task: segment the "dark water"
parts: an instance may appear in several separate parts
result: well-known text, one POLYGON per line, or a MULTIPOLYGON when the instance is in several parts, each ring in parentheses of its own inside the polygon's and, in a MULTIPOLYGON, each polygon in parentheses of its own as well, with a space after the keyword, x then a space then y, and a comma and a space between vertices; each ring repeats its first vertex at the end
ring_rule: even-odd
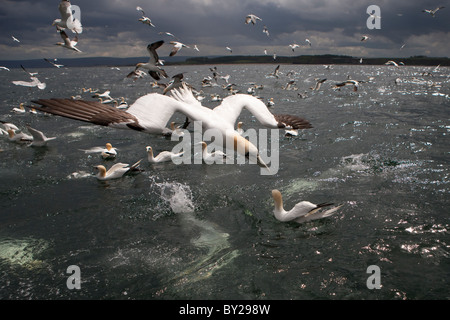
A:
MULTIPOLYGON (((301 66, 281 65, 281 78, 266 77, 277 65, 218 65, 218 72, 231 75, 229 81, 245 94, 252 83, 265 86, 255 92, 265 100, 274 97, 273 113, 289 113, 306 117, 314 127, 293 138, 284 137, 284 132, 279 132, 280 160, 278 173, 264 176, 256 165, 177 165, 170 163, 151 165, 146 160, 145 146, 150 145, 157 151, 170 150, 175 143, 162 137, 96 126, 55 116, 11 113, 12 108, 37 98, 81 96, 90 100, 90 94, 80 92, 83 87, 97 88, 102 92, 109 89, 113 97, 126 97, 129 103, 148 92, 162 92, 160 88, 150 88, 150 77, 135 82, 123 79, 129 69, 90 68, 40 69, 38 76, 48 87, 44 90, 14 86, 11 80, 27 80, 22 70, 0 71, 1 118, 25 129, 26 124, 58 138, 43 148, 26 147, 0 139, 0 256, 0 299, 390 299, 448 299, 450 274, 449 203, 449 136, 450 129, 449 68, 440 67, 432 76, 422 76, 423 67, 337 66, 328 71, 322 66, 301 66), (302 199, 317 203, 328 201, 345 204, 335 216, 301 225, 279 222, 274 218, 271 191, 275 187, 282 192, 287 210, 302 199), (117 162, 133 163, 142 158, 144 172, 108 182, 100 182, 92 176, 94 165, 104 164, 108 167, 117 162), (79 150, 110 143, 119 149, 117 159, 105 161, 96 154, 88 155, 79 150), (334 92, 330 87, 348 77, 365 81, 355 93, 349 87, 334 92), (67 267, 77 265, 81 273, 81 289, 69 289, 67 267), (381 289, 368 289, 368 266, 379 266, 381 289), (320 91, 311 91, 315 78, 327 78, 320 91), (298 90, 282 90, 289 79, 295 79, 298 90), (297 95, 306 91, 304 100, 297 95), (87 174, 74 177, 74 172, 87 174)), ((204 93, 203 105, 213 107, 219 103, 210 100, 210 92, 226 96, 228 92, 219 87, 201 87, 201 79, 210 75, 209 66, 166 67, 170 75, 185 71, 185 81, 204 93)), ((246 128, 260 126, 246 110, 240 115, 246 128)))

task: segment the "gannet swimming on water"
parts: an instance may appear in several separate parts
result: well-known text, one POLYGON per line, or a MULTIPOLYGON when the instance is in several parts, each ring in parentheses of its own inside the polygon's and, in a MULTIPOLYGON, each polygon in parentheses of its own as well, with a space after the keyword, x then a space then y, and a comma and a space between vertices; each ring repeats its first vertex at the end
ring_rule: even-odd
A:
POLYGON ((150 58, 148 62, 146 63, 138 63, 135 67, 135 72, 140 68, 148 70, 148 73, 156 80, 160 80, 161 76, 165 78, 169 77, 168 76, 166 72, 160 67, 159 66, 160 62, 159 61, 159 57, 156 51, 156 49, 157 49, 164 44, 164 40, 161 40, 156 42, 152 43, 147 46, 147 51, 149 52, 150 58))
POLYGON ((242 128, 243 122, 241 121, 237 123, 237 127, 236 131, 241 135, 244 134, 244 129, 242 128))
POLYGON ((92 95, 92 97, 97 98, 103 98, 112 99, 110 95, 111 91, 109 90, 107 90, 102 93, 97 93, 99 92, 94 93, 94 95, 92 95))
POLYGON ((222 163, 226 160, 227 156, 225 153, 220 150, 216 150, 212 152, 208 152, 206 142, 202 141, 198 143, 202 145, 202 157, 205 162, 205 163, 209 164, 216 163, 222 163))
POLYGON ((7 130, 8 134, 8 139, 10 142, 21 143, 31 143, 33 140, 33 136, 27 134, 23 132, 17 132, 12 129, 9 129, 7 130))
POLYGON ((283 204, 282 196, 280 191, 275 188, 272 192, 272 196, 275 203, 274 214, 276 219, 282 222, 294 221, 298 223, 302 223, 313 220, 324 218, 330 216, 336 212, 343 205, 340 205, 324 211, 322 209, 329 206, 334 205, 330 203, 315 204, 308 201, 302 201, 296 204, 291 210, 287 211, 284 209, 283 204))
POLYGON ((63 41, 64 42, 58 42, 54 45, 56 45, 82 53, 80 52, 83 52, 76 47, 76 46, 78 42, 78 37, 76 34, 75 36, 72 40, 68 37, 64 30, 60 30, 59 32, 63 41))
POLYGON ((129 164, 123 163, 118 163, 114 164, 108 171, 103 165, 98 165, 93 168, 99 169, 97 170, 100 171, 96 174, 96 178, 103 181, 108 180, 117 179, 122 177, 127 173, 133 171, 139 171, 138 167, 142 159, 137 162, 131 166, 129 164))
POLYGON ((86 153, 100 153, 102 158, 105 159, 112 159, 116 158, 118 149, 112 146, 112 144, 108 142, 109 143, 106 143, 104 147, 93 147, 89 149, 81 149, 81 151, 83 151, 86 153))
POLYGON ((11 109, 11 111, 16 113, 21 114, 25 113, 26 111, 24 107, 24 103, 20 103, 19 107, 15 107, 11 109))
POLYGON ((257 16, 253 14, 248 14, 245 19, 245 24, 249 24, 250 23, 254 25, 256 24, 257 20, 262 21, 262 19, 257 16))
POLYGON ((176 41, 170 41, 170 45, 171 43, 173 46, 173 47, 169 55, 169 56, 173 56, 180 50, 184 47, 185 48, 190 48, 190 47, 180 42, 176 41))
POLYGON ((28 125, 27 126, 27 130, 29 131, 33 138, 33 140, 29 146, 34 146, 38 147, 47 145, 47 142, 53 140, 57 138, 55 137, 47 137, 43 132, 33 128, 28 125))
POLYGON ((184 153, 185 152, 175 153, 174 153, 170 151, 164 151, 160 152, 157 156, 154 156, 152 147, 148 146, 147 145, 146 149, 148 156, 148 161, 151 163, 158 163, 171 161, 175 158, 177 157, 181 157, 184 153))
POLYGON ((31 81, 12 81, 13 84, 22 86, 33 87, 37 87, 42 90, 46 88, 46 83, 41 82, 35 75, 37 73, 32 73, 28 72, 21 64, 21 68, 30 76, 31 81))
POLYGON ((264 127, 276 129, 305 129, 312 128, 311 124, 306 120, 297 116, 284 114, 272 114, 264 103, 256 97, 244 94, 237 94, 225 97, 221 104, 213 109, 202 106, 187 86, 183 84, 182 88, 172 90, 172 96, 163 95, 158 93, 151 93, 139 98, 126 110, 122 110, 106 106, 94 101, 63 99, 42 99, 31 101, 41 106, 34 108, 44 112, 105 126, 124 129, 131 129, 152 134, 167 134, 172 131, 165 126, 176 112, 180 112, 192 121, 197 121, 201 122, 203 130, 214 129, 222 134, 224 145, 233 146, 236 151, 251 159, 257 159, 258 164, 262 163, 258 150, 254 145, 234 131, 236 121, 243 109, 247 109, 264 127))
POLYGON ((59 5, 58 8, 60 12, 61 16, 61 19, 55 19, 51 25, 56 26, 58 31, 60 31, 66 28, 71 30, 74 33, 81 34, 83 30, 82 27, 81 22, 77 19, 74 18, 72 14, 72 10, 70 1, 66 0, 62 0, 59 5))
POLYGON ((425 9, 421 11, 427 13, 428 13, 433 17, 435 17, 435 15, 437 12, 438 11, 441 9, 446 8, 443 6, 439 7, 437 7, 437 8, 433 10, 429 9, 425 9))

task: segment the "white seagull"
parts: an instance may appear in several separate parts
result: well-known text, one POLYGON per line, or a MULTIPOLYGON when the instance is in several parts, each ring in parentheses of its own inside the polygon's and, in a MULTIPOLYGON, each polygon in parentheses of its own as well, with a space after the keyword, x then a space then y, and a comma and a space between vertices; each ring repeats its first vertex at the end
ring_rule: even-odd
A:
MULTIPOLYGON (((135 67, 135 74, 139 68, 146 69, 150 75, 156 80, 160 80, 161 76, 167 78, 168 76, 166 72, 160 67, 159 57, 156 50, 165 43, 162 40, 152 43, 147 46, 147 50, 150 56, 148 63, 138 63, 135 67)), ((127 77, 132 75, 132 71, 127 77)))
POLYGON ((30 76, 31 81, 12 81, 13 84, 22 86, 31 87, 37 87, 42 90, 46 88, 46 83, 41 82, 36 76, 35 78, 35 73, 32 73, 28 72, 21 64, 21 68, 30 76))
POLYGON ((142 17, 138 19, 140 21, 145 24, 149 24, 147 25, 154 27, 156 26, 152 23, 150 18, 146 16, 145 17, 145 13, 144 11, 141 7, 137 6, 136 9, 137 11, 141 11, 142 15, 142 17))
POLYGON ((99 172, 95 175, 97 179, 103 181, 109 180, 116 179, 123 177, 126 173, 134 171, 139 171, 138 167, 141 161, 140 159, 139 161, 134 164, 131 167, 129 164, 123 163, 118 163, 114 164, 108 171, 103 165, 98 165, 93 168, 97 168, 99 172))
POLYGON ((60 31, 66 28, 77 34, 81 34, 83 30, 82 27, 81 22, 77 19, 74 18, 72 14, 72 10, 70 1, 66 0, 62 0, 59 5, 58 8, 60 12, 61 16, 61 19, 55 19, 51 25, 56 26, 57 30, 60 31))
POLYGON ((33 128, 31 126, 27 125, 27 130, 29 131, 33 138, 33 140, 29 146, 34 146, 38 147, 42 146, 46 146, 48 141, 50 141, 56 139, 56 137, 47 137, 43 132, 33 128))
POLYGON ((69 49, 73 50, 77 52, 83 52, 77 48, 76 47, 76 46, 78 42, 78 37, 76 34, 75 36, 72 40, 68 37, 64 30, 59 30, 60 35, 63 40, 63 42, 58 42, 54 45, 56 45, 69 49))
POLYGON ((126 110, 122 110, 106 106, 94 101, 63 99, 40 99, 32 102, 41 105, 35 109, 45 112, 104 126, 125 129, 131 129, 153 134, 170 134, 171 130, 166 127, 172 116, 179 111, 192 121, 200 121, 204 130, 215 129, 222 134, 224 145, 233 146, 237 152, 251 159, 256 159, 257 164, 266 167, 259 155, 258 149, 234 130, 236 121, 243 109, 247 109, 263 126, 276 129, 307 129, 312 127, 308 121, 297 116, 282 114, 272 114, 261 100, 250 95, 242 94, 231 95, 223 99, 221 104, 213 109, 202 106, 187 86, 183 84, 182 88, 172 90, 172 96, 163 95, 158 93, 151 93, 139 98, 126 110))
POLYGON ((81 151, 83 151, 86 153, 100 153, 102 158, 105 159, 112 159, 116 158, 118 149, 112 146, 112 144, 108 142, 109 143, 106 143, 104 147, 93 147, 89 149, 81 149, 81 151))
POLYGON ((171 43, 173 46, 173 47, 169 55, 169 56, 173 56, 180 50, 184 47, 186 48, 190 48, 190 47, 180 42, 176 41, 170 41, 170 45, 171 43))
POLYGON ((436 13, 441 9, 446 8, 443 6, 439 7, 437 7, 437 8, 433 10, 429 9, 425 9, 421 11, 427 13, 428 13, 434 18, 436 13))
POLYGON ((164 151, 160 152, 157 156, 154 156, 152 147, 147 145, 146 149, 148 156, 148 161, 151 163, 158 163, 171 161, 175 158, 177 157, 181 157, 184 153, 185 152, 175 153, 174 153, 170 151, 164 151))
POLYGON ((248 14, 245 19, 245 24, 249 24, 250 23, 254 25, 256 24, 257 20, 262 21, 262 19, 257 16, 253 14, 248 14))
POLYGON ((272 196, 275 203, 274 214, 276 219, 282 222, 294 221, 298 223, 303 223, 309 221, 323 218, 328 217, 335 213, 343 205, 340 205, 324 211, 323 208, 330 206, 334 204, 329 203, 315 204, 308 201, 302 201, 296 204, 291 210, 287 211, 284 209, 283 204, 282 196, 280 191, 275 188, 272 192, 272 196))

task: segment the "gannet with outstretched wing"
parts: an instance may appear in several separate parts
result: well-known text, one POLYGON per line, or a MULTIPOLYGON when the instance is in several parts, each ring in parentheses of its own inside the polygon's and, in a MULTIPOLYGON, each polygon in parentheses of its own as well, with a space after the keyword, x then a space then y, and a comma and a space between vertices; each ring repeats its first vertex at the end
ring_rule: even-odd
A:
POLYGON ((135 70, 128 75, 127 77, 132 75, 134 73, 140 68, 146 69, 151 76, 156 80, 160 80, 160 76, 167 78, 168 76, 166 72, 160 67, 159 66, 160 63, 158 53, 157 55, 156 49, 157 49, 164 44, 164 43, 163 39, 159 41, 155 42, 148 45, 147 48, 148 51, 150 56, 149 61, 146 63, 139 63, 135 66, 135 70))
POLYGON ((78 37, 77 35, 71 40, 67 35, 64 30, 60 30, 59 32, 63 41, 64 42, 58 42, 54 45, 56 45, 69 49, 79 52, 83 52, 77 48, 76 47, 76 46, 78 42, 78 37))
POLYGON ((50 141, 56 139, 56 137, 47 137, 43 132, 33 128, 31 126, 27 125, 27 130, 29 131, 33 138, 33 140, 29 146, 35 146, 39 147, 42 146, 46 146, 48 141, 50 141))
POLYGON ((313 220, 324 218, 330 216, 336 212, 343 205, 336 206, 330 209, 323 211, 322 208, 327 207, 334 205, 330 203, 315 204, 308 201, 302 201, 296 204, 291 210, 287 211, 284 209, 283 204, 282 196, 280 191, 275 188, 272 192, 272 196, 275 203, 274 214, 277 220, 284 222, 294 221, 298 223, 302 223, 313 220))
POLYGON ((224 145, 233 145, 235 150, 241 154, 261 162, 258 150, 255 146, 243 137, 234 129, 236 121, 243 109, 247 109, 262 125, 268 128, 297 129, 305 129, 312 128, 311 124, 306 120, 297 116, 284 114, 272 114, 264 103, 257 98, 247 94, 236 94, 224 98, 221 104, 213 109, 202 106, 187 86, 183 84, 182 88, 172 90, 172 96, 163 95, 158 93, 151 93, 139 98, 126 110, 122 110, 103 105, 99 102, 67 99, 42 99, 31 101, 41 106, 35 108, 41 111, 99 125, 125 129, 131 129, 153 134, 168 134, 172 131, 166 127, 172 116, 179 111, 192 121, 197 121, 201 122, 203 130, 214 129, 221 133, 224 141, 224 145))

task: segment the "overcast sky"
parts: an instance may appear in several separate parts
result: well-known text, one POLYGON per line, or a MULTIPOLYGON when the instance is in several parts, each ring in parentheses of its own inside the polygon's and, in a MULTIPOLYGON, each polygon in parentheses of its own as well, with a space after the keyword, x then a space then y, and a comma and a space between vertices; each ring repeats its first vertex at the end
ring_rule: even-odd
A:
MULTIPOLYGON (((147 55, 146 45, 161 39, 167 41, 158 51, 161 57, 168 56, 171 49, 169 42, 174 39, 158 32, 170 32, 191 48, 184 48, 176 54, 180 56, 232 55, 263 55, 265 48, 270 55, 289 56, 308 54, 339 54, 360 57, 406 57, 417 55, 436 57, 450 56, 450 1, 397 0, 383 1, 325 0, 120 0, 73 0, 72 5, 80 6, 83 31, 79 36, 78 48, 84 52, 79 53, 53 45, 62 40, 52 25, 53 20, 61 17, 58 10, 59 0, 27 1, 0 0, 0 59, 25 59, 85 57, 103 56, 112 57, 138 57, 147 55), (381 11, 381 29, 368 29, 366 23, 369 16, 366 12, 369 5, 378 5, 381 11), (141 6, 156 27, 145 25, 138 21, 141 13, 135 9, 141 6), (254 25, 243 23, 249 12, 263 19, 254 25), (446 6, 434 17, 421 11, 424 9, 434 9, 439 6, 446 6), (295 42, 303 46, 292 52, 288 45, 295 42), (370 37, 366 42, 359 41, 364 34, 370 37), (267 26, 270 36, 263 33, 263 26, 267 26), (311 40, 312 46, 306 46, 305 38, 311 40), (226 50, 227 45, 233 49, 232 54, 226 50), (14 42, 11 36, 18 38, 20 43, 14 42), (194 44, 198 46, 199 52, 192 49, 194 44)), ((74 36, 73 32, 67 31, 70 37, 74 36)))

